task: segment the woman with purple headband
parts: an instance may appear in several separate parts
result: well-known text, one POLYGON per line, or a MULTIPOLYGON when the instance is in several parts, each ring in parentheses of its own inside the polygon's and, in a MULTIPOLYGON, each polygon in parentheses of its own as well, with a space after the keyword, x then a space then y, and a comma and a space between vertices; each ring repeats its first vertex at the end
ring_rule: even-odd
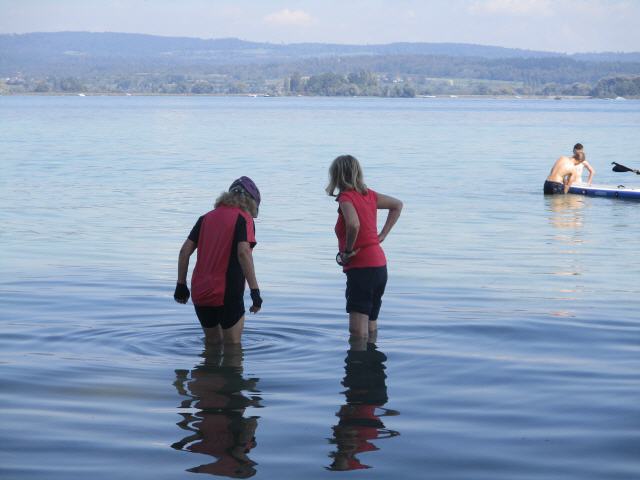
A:
POLYGON ((256 244, 254 218, 258 216, 258 210, 261 198, 258 188, 249 177, 243 176, 233 182, 228 191, 221 194, 216 201, 213 210, 200 217, 180 249, 178 264, 178 277, 174 298, 179 303, 186 303, 191 295, 196 314, 203 328, 206 343, 240 343, 245 317, 244 297, 245 283, 249 284, 252 302, 251 312, 256 313, 261 309, 262 301, 256 277, 252 255, 252 250, 256 244), (198 249, 197 261, 192 276, 190 293, 186 280, 190 256, 198 249))

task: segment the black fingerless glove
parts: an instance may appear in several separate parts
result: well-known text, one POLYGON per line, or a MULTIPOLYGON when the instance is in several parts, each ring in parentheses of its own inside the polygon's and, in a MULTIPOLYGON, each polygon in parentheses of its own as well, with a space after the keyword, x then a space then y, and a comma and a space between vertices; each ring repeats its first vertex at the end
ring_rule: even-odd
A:
POLYGON ((260 295, 260 290, 258 289, 251 289, 250 294, 253 304, 254 307, 261 308, 263 301, 260 295))
POLYGON ((174 294, 174 298, 177 302, 181 303, 185 303, 189 300, 190 296, 190 292, 186 284, 177 283, 174 294))

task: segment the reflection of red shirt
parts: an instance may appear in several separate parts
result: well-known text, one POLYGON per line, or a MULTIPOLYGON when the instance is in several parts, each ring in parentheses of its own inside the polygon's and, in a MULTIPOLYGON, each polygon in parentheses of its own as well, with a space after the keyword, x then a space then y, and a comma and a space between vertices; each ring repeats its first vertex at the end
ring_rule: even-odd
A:
POLYGON ((379 428, 383 428, 384 426, 380 419, 375 413, 377 405, 361 404, 363 405, 347 405, 343 406, 338 414, 340 418, 339 426, 346 429, 353 431, 357 440, 357 444, 354 453, 377 450, 378 448, 367 441, 379 438, 379 428))
POLYGON ((377 446, 369 441, 379 438, 381 428, 385 428, 380 419, 374 412, 378 406, 369 404, 355 405, 348 404, 342 406, 338 414, 340 421, 338 425, 333 428, 338 450, 335 455, 336 460, 331 468, 338 470, 350 470, 372 468, 360 462, 356 455, 361 453, 379 450, 377 446))
MULTIPOLYGON (((358 216, 360 227, 353 250, 361 249, 343 269, 345 271, 352 268, 377 267, 386 265, 386 259, 383 251, 379 244, 377 226, 377 193, 369 188, 367 194, 361 194, 355 190, 341 192, 336 199, 341 203, 351 203, 354 207, 358 216)), ((346 240, 346 227, 343 215, 339 210, 339 216, 335 228, 335 232, 338 238, 339 250, 344 252, 346 240)))
POLYGON ((338 414, 341 420, 366 419, 375 422, 381 422, 375 411, 380 405, 366 404, 349 404, 342 406, 338 414))
MULTIPOLYGON (((234 239, 249 242, 252 247, 256 243, 253 220, 246 211, 236 207, 221 206, 204 215, 200 224, 197 242, 197 261, 193 273, 191 282, 193 303, 202 306, 220 306, 224 304, 227 279, 227 273, 233 248, 234 239), (246 226, 246 238, 237 239, 236 230, 239 217, 243 219, 246 226)), ((244 277, 241 283, 244 289, 244 277)))

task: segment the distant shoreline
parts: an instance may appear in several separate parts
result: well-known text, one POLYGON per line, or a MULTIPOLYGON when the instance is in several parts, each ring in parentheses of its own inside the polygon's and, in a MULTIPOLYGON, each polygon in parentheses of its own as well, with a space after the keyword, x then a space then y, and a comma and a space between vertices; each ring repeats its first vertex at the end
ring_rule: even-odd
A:
POLYGON ((404 42, 378 45, 302 44, 276 44, 244 41, 237 39, 203 39, 103 32, 47 32, 16 35, 0 35, 0 94, 43 94, 130 95, 287 96, 326 96, 398 98, 428 97, 443 98, 598 98, 615 97, 640 98, 640 52, 611 52, 568 54, 468 44, 404 42))
POLYGON ((181 94, 175 93, 135 93, 93 92, 72 93, 58 92, 21 92, 19 93, 1 93, 0 97, 72 97, 77 96, 84 97, 191 97, 254 98, 355 98, 382 99, 419 99, 423 100, 440 99, 490 99, 503 100, 507 99, 518 100, 586 100, 592 99, 597 100, 636 100, 640 97, 623 97, 613 98, 586 96, 554 95, 474 95, 470 94, 450 95, 418 95, 411 97, 356 96, 305 95, 282 95, 260 94, 226 94, 222 93, 200 94, 185 93, 181 94))

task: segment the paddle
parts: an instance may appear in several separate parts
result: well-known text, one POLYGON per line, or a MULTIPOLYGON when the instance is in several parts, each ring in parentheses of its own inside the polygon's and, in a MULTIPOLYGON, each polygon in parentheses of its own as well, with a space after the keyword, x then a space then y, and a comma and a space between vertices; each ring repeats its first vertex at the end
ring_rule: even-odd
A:
POLYGON ((640 175, 640 170, 633 169, 620 164, 616 162, 611 163, 615 166, 611 169, 616 172, 632 172, 637 174, 640 175))

